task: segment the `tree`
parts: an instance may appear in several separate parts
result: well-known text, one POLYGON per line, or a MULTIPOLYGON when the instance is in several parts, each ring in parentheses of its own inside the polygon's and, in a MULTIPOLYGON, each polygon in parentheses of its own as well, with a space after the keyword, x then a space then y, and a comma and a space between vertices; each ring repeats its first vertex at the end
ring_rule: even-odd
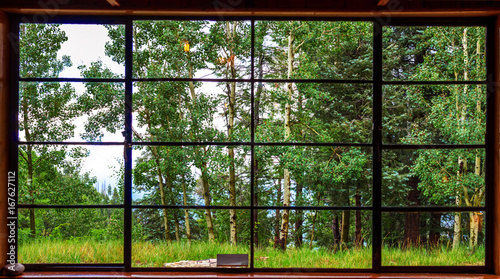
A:
MULTIPOLYGON (((389 88, 393 107, 399 107, 402 111, 392 122, 407 123, 398 130, 405 132, 398 135, 392 132, 393 138, 403 143, 416 144, 471 144, 484 142, 485 126, 485 95, 482 86, 458 85, 430 85, 407 87, 398 86, 389 88)), ((409 32, 415 36, 411 39, 410 52, 399 56, 407 59, 407 66, 402 69, 389 71, 392 77, 413 80, 453 80, 457 81, 480 80, 484 78, 484 28, 460 27, 431 27, 418 29, 405 27, 388 29, 389 33, 404 36, 409 32)), ((417 153, 414 160, 409 167, 408 177, 419 177, 418 190, 432 203, 442 205, 454 204, 460 206, 463 202, 468 206, 479 206, 484 200, 484 186, 482 169, 483 155, 479 151, 453 150, 446 151, 436 150, 422 150, 417 153), (475 163, 473 171, 467 168, 467 161, 475 163)), ((462 216, 455 213, 453 247, 458 247, 461 238, 462 216)), ((477 245, 474 225, 470 230, 470 247, 477 245)), ((391 44, 400 45, 405 41, 400 38, 390 43, 388 49, 392 49, 391 44)), ((477 213, 471 213, 470 220, 476 219, 477 213)), ((391 34, 390 38, 397 38, 391 34)))
MULTIPOLYGON (((241 78, 248 75, 245 64, 249 63, 245 60, 249 55, 250 43, 249 39, 250 33, 248 22, 230 21, 225 22, 215 22, 210 28, 209 35, 210 39, 209 43, 204 45, 207 49, 207 57, 209 61, 214 61, 213 68, 217 76, 227 79, 234 79, 241 78)), ((249 121, 244 121, 243 117, 248 117, 248 113, 245 115, 245 106, 248 106, 248 102, 241 96, 243 92, 236 92, 246 90, 234 81, 220 84, 225 95, 220 97, 224 103, 227 132, 227 141, 241 141, 248 140, 249 132, 249 121)), ((228 146, 227 151, 229 163, 228 178, 229 206, 236 206, 236 164, 235 151, 233 146, 228 146)), ((237 245, 237 215, 235 209, 229 209, 230 235, 230 244, 237 245)))
MULTIPOLYGON (((256 135, 261 141, 320 142, 363 142, 368 140, 371 122, 370 89, 365 86, 335 84, 290 82, 292 83, 276 83, 272 86, 268 85, 264 93, 259 92, 259 97, 256 101, 263 110, 263 119, 259 119, 256 135)), ((270 69, 265 77, 293 79, 302 78, 341 78, 354 77, 369 80, 370 72, 365 69, 370 67, 370 42, 366 35, 370 30, 369 25, 322 22, 295 22, 270 22, 270 29, 262 40, 270 46, 257 52, 257 56, 268 51, 272 53, 271 58, 265 67, 270 69)), ((349 154, 348 149, 323 154, 319 152, 308 153, 300 148, 285 148, 280 160, 283 174, 283 206, 292 205, 292 199, 289 194, 295 193, 295 202, 303 203, 301 195, 306 186, 299 179, 305 170, 298 163, 314 153, 310 160, 322 161, 321 157, 336 154, 335 158, 341 158, 344 153, 349 154), (297 166, 292 173, 288 165, 297 166), (287 158, 294 158, 294 162, 289 164, 287 158), (295 187, 292 192, 290 187, 295 187)), ((284 250, 288 233, 289 213, 285 208, 282 214, 281 223, 280 244, 284 250)), ((344 236, 342 240, 347 242, 350 223, 350 212, 344 212, 344 236)), ((299 246, 302 219, 300 213, 296 213, 296 241, 299 246)), ((345 191, 343 204, 349 204, 356 194, 361 190, 345 191)), ((329 182, 325 180, 325 186, 308 186, 307 190, 324 191, 329 182)), ((341 182, 348 187, 349 183, 341 182)), ((361 218, 358 214, 358 225, 361 218)), ((360 236, 360 226, 357 235, 360 236)))
MULTIPOLYGON (((74 132, 74 126, 72 122, 76 115, 76 108, 71 102, 75 95, 74 89, 68 84, 51 83, 24 82, 19 84, 20 99, 19 118, 19 130, 22 138, 28 142, 37 142, 63 141, 72 137, 74 132)), ((20 62, 20 76, 43 78, 57 77, 64 67, 71 65, 69 57, 64 57, 60 60, 57 59, 57 53, 63 42, 67 40, 64 32, 60 30, 58 25, 36 24, 20 24, 19 56, 20 62)), ((19 171, 26 175, 20 179, 21 200, 29 204, 39 203, 44 191, 43 186, 47 181, 45 175, 46 171, 51 165, 58 164, 66 158, 66 147, 51 148, 47 146, 42 146, 27 144, 19 148, 20 164, 26 166, 26 171, 19 171)), ((35 209, 29 209, 30 220, 29 224, 32 235, 36 235, 35 220, 35 209)))

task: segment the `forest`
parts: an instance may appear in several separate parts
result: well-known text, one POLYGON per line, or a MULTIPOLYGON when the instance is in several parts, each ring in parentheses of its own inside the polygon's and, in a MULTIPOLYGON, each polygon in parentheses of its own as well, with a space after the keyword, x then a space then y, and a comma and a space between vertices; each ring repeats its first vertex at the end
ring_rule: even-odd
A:
MULTIPOLYGON (((57 54, 68 39, 62 24, 21 24, 19 36, 19 187, 19 263, 123 263, 124 232, 125 161, 132 160, 132 265, 136 267, 160 267, 172 262, 208 259, 224 253, 249 254, 253 242, 255 267, 286 268, 371 268, 372 262, 374 152, 380 152, 382 168, 381 208, 430 207, 483 207, 485 198, 485 147, 486 119, 486 66, 485 26, 383 26, 382 112, 374 111, 374 35, 373 21, 254 21, 156 20, 140 20, 133 23, 132 92, 132 127, 126 128, 125 25, 102 25, 108 31, 104 54, 122 68, 111 67, 98 57, 90 64, 79 64, 70 56, 57 54), (83 167, 92 153, 102 153, 115 152, 103 161, 114 161, 115 167, 104 170, 113 182, 103 182, 83 167), (63 70, 75 64, 84 82, 55 82, 63 70), (382 151, 372 147, 377 112, 382 118, 382 151), (109 135, 121 135, 122 145, 110 144, 109 135), (475 145, 470 148, 440 148, 439 145, 475 145), (131 160, 123 151, 130 145, 133 150, 131 160), (126 131, 131 131, 132 142, 125 142, 126 131), (84 208, 63 207, 70 205, 89 205, 84 208), (400 145, 408 148, 383 148, 400 145)), ((382 265, 426 266, 443 265, 484 265, 485 217, 483 211, 382 211, 382 265)))

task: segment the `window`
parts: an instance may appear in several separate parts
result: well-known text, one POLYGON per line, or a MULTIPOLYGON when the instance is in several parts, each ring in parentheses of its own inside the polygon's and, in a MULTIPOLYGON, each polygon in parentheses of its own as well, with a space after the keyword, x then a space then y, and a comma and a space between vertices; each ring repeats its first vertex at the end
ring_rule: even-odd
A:
POLYGON ((214 271, 217 254, 249 254, 249 264, 244 270, 261 271, 299 269, 306 271, 386 271, 403 270, 419 272, 438 271, 484 272, 488 270, 490 199, 491 146, 485 139, 490 128, 491 62, 486 58, 491 27, 476 19, 462 19, 449 26, 438 20, 394 20, 387 26, 375 20, 303 19, 217 18, 114 18, 93 20, 76 18, 69 22, 55 18, 53 23, 17 23, 15 33, 19 35, 19 74, 13 89, 19 96, 16 113, 18 140, 18 216, 18 258, 31 269, 63 269, 187 270, 214 271))

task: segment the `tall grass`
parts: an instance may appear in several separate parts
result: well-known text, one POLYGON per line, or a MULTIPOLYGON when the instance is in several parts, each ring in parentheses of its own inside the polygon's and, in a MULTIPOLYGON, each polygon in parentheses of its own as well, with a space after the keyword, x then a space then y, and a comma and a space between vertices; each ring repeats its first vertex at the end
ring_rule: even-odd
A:
POLYGON ((421 247, 411 247, 407 248, 393 247, 384 247, 382 254, 382 265, 387 266, 457 266, 461 265, 465 266, 474 265, 485 265, 485 249, 482 244, 474 249, 471 249, 466 246, 461 246, 454 250, 445 246, 439 246, 434 248, 428 249, 421 247))
POLYGON ((268 246, 268 248, 256 249, 255 254, 255 267, 276 268, 362 268, 370 268, 372 259, 371 252, 372 251, 371 247, 345 249, 334 252, 328 249, 322 248, 317 249, 301 248, 288 248, 285 252, 268 246))
POLYGON ((202 242, 193 242, 190 244, 186 242, 172 242, 170 243, 162 241, 163 242, 134 242, 132 246, 132 264, 136 267, 160 267, 164 264, 186 260, 200 260, 216 258, 217 254, 249 254, 250 252, 248 246, 239 245, 233 246, 227 243, 220 243, 216 242, 212 243, 202 242))
POLYGON ((66 240, 44 239, 39 239, 20 244, 18 252, 19 262, 24 263, 123 263, 123 242, 118 240, 107 241, 81 240, 66 240))
MULTIPOLYGON (((40 239, 33 241, 23 242, 19 247, 19 262, 24 263, 123 263, 123 241, 69 240, 40 239)), ((255 249, 255 260, 254 267, 259 268, 371 268, 371 247, 345 249, 334 252, 325 248, 310 249, 306 248, 288 248, 285 252, 269 247, 255 249)), ((150 242, 143 241, 132 243, 132 264, 136 267, 160 267, 167 263, 189 260, 199 260, 215 258, 217 254, 250 254, 249 246, 245 245, 233 246, 227 243, 188 242, 150 242)), ((382 266, 433 266, 485 265, 485 253, 484 246, 479 246, 475 249, 470 249, 464 245, 455 250, 444 247, 429 248, 421 247, 405 248, 384 246, 382 252, 382 266)))

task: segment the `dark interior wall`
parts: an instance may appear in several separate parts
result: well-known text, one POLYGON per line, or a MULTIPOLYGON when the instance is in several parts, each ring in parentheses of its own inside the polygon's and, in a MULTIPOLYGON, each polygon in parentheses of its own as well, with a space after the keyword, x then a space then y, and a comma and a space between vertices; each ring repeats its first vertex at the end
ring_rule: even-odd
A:
POLYGON ((17 9, 47 9, 51 10, 64 9, 70 9, 115 10, 119 11, 132 10, 136 11, 145 10, 164 10, 209 11, 263 11, 276 10, 299 11, 351 11, 368 12, 388 10, 401 11, 409 10, 418 11, 424 11, 432 9, 446 9, 469 10, 480 9, 485 10, 496 9, 500 9, 500 1, 496 0, 494 1, 468 0, 463 1, 455 0, 318 0, 222 0, 171 0, 167 1, 163 0, 46 0, 2 0, 0 4, 0 8, 17 9), (113 6, 109 3, 117 2, 120 6, 113 6))
POLYGON ((4 13, 0 12, 0 260, 1 266, 6 262, 7 238, 8 234, 7 225, 7 200, 8 162, 8 136, 7 132, 8 126, 4 123, 8 123, 7 116, 8 108, 8 59, 9 55, 8 28, 8 21, 7 17, 4 13))
POLYGON ((495 53, 494 57, 495 61, 495 70, 496 74, 494 82, 495 82, 495 93, 493 97, 495 112, 494 123, 495 131, 493 135, 494 152, 493 157, 494 162, 493 164, 494 172, 493 182, 495 186, 493 190, 493 210, 495 213, 493 217, 493 260, 492 258, 493 263, 494 273, 500 276, 500 95, 500 86, 497 85, 500 83, 500 16, 496 19, 495 32, 495 53))
MULTIPOLYGON (((116 0, 120 6, 111 6, 112 0, 0 0, 0 10, 13 13, 38 13, 42 15, 51 13, 76 14, 82 13, 95 15, 111 13, 136 14, 149 14, 153 15, 163 12, 178 12, 182 15, 198 14, 221 15, 238 13, 249 15, 255 14, 280 15, 312 15, 324 13, 347 16, 369 16, 379 12, 389 12, 395 16, 410 16, 414 15, 437 16, 445 15, 456 16, 494 15, 500 13, 500 0, 495 1, 411 0, 302 0, 213 0, 206 1, 195 0, 116 0)), ((8 20, 6 15, 0 11, 0 264, 5 263, 7 251, 6 205, 8 160, 8 137, 7 133, 8 89, 8 20)), ((494 175, 495 187, 494 196, 496 201, 500 201, 500 128, 500 98, 497 98, 495 124, 499 132, 494 135, 495 143, 495 170, 494 175)), ((493 261, 496 274, 500 274, 500 214, 496 214, 493 224, 494 248, 493 261)), ((500 72, 500 21, 497 21, 495 55, 497 75, 500 72)), ((500 202, 495 202, 495 212, 500 212, 500 202)), ((500 87, 496 86, 496 95, 500 95, 500 87)), ((496 83, 500 82, 500 76, 496 76, 496 83)))

